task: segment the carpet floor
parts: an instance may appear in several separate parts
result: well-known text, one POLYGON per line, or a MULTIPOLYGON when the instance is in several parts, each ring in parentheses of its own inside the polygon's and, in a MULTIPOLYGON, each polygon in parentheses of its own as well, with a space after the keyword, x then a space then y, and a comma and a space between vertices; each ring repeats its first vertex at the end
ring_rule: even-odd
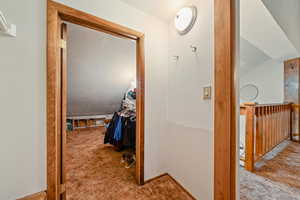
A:
POLYGON ((300 200, 300 144, 295 142, 285 141, 278 146, 271 152, 264 156, 263 160, 256 164, 256 169, 254 173, 250 173, 242 168, 240 170, 240 192, 241 200, 300 200))
POLYGON ((191 199, 169 176, 164 176, 142 186, 138 186, 135 181, 135 168, 126 169, 121 162, 122 153, 115 151, 113 146, 103 144, 104 134, 104 128, 98 128, 96 129, 84 129, 76 131, 68 132, 67 141, 67 154, 66 159, 67 181, 66 185, 67 193, 67 200, 189 200, 191 199))
MULTIPOLYGON (((66 160, 67 180, 67 200, 190 200, 191 198, 167 176, 162 177, 142 186, 138 186, 135 181, 135 168, 126 169, 121 162, 122 153, 115 151, 112 145, 103 145, 104 131, 103 127, 96 129, 84 129, 77 131, 68 132, 67 141, 67 156, 66 160)), ((240 171, 240 200, 300 200, 300 144, 287 141, 281 144, 265 156, 263 160, 256 164, 256 172, 250 173, 241 168, 240 171)))

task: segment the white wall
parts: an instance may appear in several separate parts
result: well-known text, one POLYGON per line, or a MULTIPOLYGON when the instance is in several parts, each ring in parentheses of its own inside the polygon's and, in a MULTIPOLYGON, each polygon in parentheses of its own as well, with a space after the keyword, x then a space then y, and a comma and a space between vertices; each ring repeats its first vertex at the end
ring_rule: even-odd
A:
MULTIPOLYGON (((44 190, 46 186, 46 124, 45 120, 46 112, 46 73, 46 51, 46 0, 33 0, 21 1, 1 0, 0 5, 1 10, 6 14, 8 19, 15 23, 18 29, 17 38, 8 38, 0 37, 0 77, 1 103, 0 107, 1 113, 0 119, 1 123, 0 158, 1 167, 0 174, 0 200, 10 200, 44 190)), ((92 14, 123 25, 127 26, 145 33, 146 75, 146 93, 145 103, 146 107, 145 126, 145 179, 164 173, 160 167, 158 158, 160 153, 159 148, 160 135, 165 133, 166 100, 167 70, 168 61, 167 42, 168 36, 167 25, 156 18, 152 17, 117 0, 112 1, 102 0, 91 0, 87 3, 83 0, 59 0, 63 3, 92 14)))
MULTIPOLYGON (((257 86, 259 92, 258 97, 253 101, 260 104, 283 103, 284 99, 284 66, 283 62, 277 61, 272 59, 263 63, 248 70, 247 73, 240 73, 240 88, 248 84, 252 84, 257 86)), ((244 115, 240 117, 240 121, 239 126, 240 124, 240 145, 245 146, 246 120, 244 115)), ((249 102, 241 98, 240 99, 240 103, 249 102)))
MULTIPOLYGON (((111 1, 103 0, 90 0, 88 4, 83 0, 57 0, 60 2, 100 17, 129 27, 145 33, 146 84, 145 97, 146 110, 145 125, 145 180, 166 172, 172 175, 198 199, 212 200, 213 192, 213 111, 212 104, 213 100, 202 100, 202 87, 213 85, 213 1, 205 0, 197 0, 189 1, 198 7, 198 18, 194 28, 190 33, 184 36, 180 36, 175 32, 173 23, 168 24, 156 18, 142 12, 118 0, 111 1), (194 45, 198 47, 197 53, 191 52, 190 45, 194 45), (173 54, 181 57, 177 63, 172 60, 173 54)), ((45 120, 46 112, 46 61, 46 0, 35 0, 19 1, 17 8, 14 1, 8 0, 1 0, 0 5, 1 10, 7 15, 10 20, 18 25, 18 38, 6 38, 0 37, 0 60, 1 118, 3 137, 0 143, 0 159, 1 163, 0 178, 0 199, 7 200, 41 191, 46 188, 46 124, 45 120), (21 119, 16 126, 14 119, 21 119)))
MULTIPOLYGON (((240 87, 249 84, 253 84, 257 86, 259 91, 259 94, 255 102, 262 104, 275 103, 282 103, 284 100, 284 66, 283 62, 278 61, 274 60, 269 60, 258 66, 254 66, 248 73, 241 74, 240 79, 240 87)), ((245 100, 241 99, 241 102, 245 102, 245 100)))
POLYGON ((0 200, 11 200, 24 195, 40 191, 46 188, 46 154, 46 140, 45 142, 46 130, 45 114, 46 112, 46 93, 45 89, 46 71, 45 55, 46 43, 46 1, 36 0, 22 1, 0 0, 0 10, 6 14, 8 21, 17 24, 18 38, 0 37, 0 113, 1 134, 0 147, 0 200))
POLYGON ((68 24, 67 60, 68 70, 68 116, 104 115, 107 114, 111 114, 119 110, 121 102, 125 93, 131 85, 132 81, 136 80, 136 42, 132 40, 128 40, 123 38, 119 38, 97 31, 72 24, 68 24))
POLYGON ((212 199, 213 187, 213 145, 212 100, 203 100, 202 95, 202 87, 212 85, 213 69, 213 1, 203 0, 194 0, 189 3, 196 5, 198 9, 198 17, 195 25, 191 32, 183 36, 178 35, 174 27, 173 20, 169 25, 169 57, 168 80, 168 100, 167 119, 168 131, 164 133, 163 142, 161 148, 161 161, 163 169, 169 173, 198 199, 203 199, 207 200, 212 199), (198 46, 198 50, 196 53, 192 52, 190 45, 198 46), (174 61, 173 56, 179 56, 179 61, 174 61))

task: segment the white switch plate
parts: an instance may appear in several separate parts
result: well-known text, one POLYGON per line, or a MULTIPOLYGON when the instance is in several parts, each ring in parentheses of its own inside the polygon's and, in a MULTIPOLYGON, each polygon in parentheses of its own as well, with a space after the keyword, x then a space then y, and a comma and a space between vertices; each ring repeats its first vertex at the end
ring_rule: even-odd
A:
POLYGON ((203 87, 203 99, 206 100, 211 99, 211 86, 207 86, 209 87, 203 87))

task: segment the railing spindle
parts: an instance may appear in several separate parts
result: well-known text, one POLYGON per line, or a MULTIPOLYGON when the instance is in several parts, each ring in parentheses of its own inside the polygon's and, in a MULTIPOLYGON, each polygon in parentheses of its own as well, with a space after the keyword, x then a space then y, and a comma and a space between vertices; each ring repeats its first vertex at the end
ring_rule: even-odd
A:
POLYGON ((245 165, 245 169, 249 171, 253 171, 255 162, 265 155, 284 140, 290 137, 292 138, 292 127, 293 123, 292 112, 293 107, 292 104, 276 104, 264 105, 250 104, 246 104, 241 110, 241 114, 246 116, 246 130, 245 165))

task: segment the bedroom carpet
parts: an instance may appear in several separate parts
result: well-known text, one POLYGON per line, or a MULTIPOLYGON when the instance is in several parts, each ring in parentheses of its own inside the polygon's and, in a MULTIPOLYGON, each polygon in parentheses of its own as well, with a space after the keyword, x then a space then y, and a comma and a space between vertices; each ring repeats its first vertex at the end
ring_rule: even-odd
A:
POLYGON ((84 129, 68 132, 67 141, 67 154, 66 159, 67 181, 66 187, 67 189, 67 200, 190 200, 191 198, 177 185, 173 181, 170 177, 164 176, 142 186, 138 186, 135 181, 135 168, 126 169, 120 162, 122 153, 115 151, 111 145, 104 145, 103 142, 105 128, 98 128, 96 129, 84 129))
POLYGON ((240 190, 241 200, 300 200, 300 144, 295 142, 285 141, 278 146, 271 152, 266 155, 261 162, 256 163, 256 169, 254 173, 250 173, 242 168, 240 170, 240 190))

